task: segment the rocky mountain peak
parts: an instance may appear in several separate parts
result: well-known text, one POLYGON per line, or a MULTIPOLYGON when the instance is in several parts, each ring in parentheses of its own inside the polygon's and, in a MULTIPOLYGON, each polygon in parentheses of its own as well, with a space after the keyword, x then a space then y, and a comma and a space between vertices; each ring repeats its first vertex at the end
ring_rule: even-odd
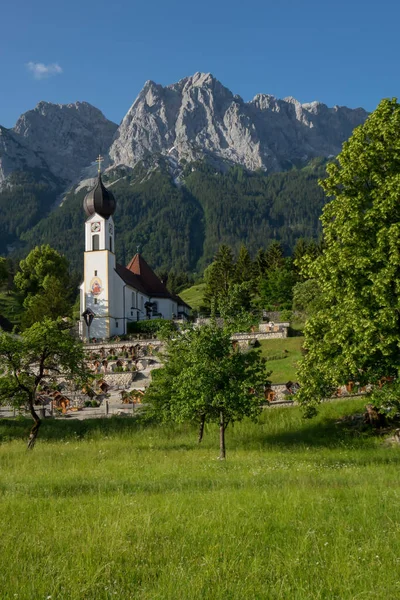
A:
POLYGON ((78 177, 82 169, 95 159, 99 151, 107 152, 118 126, 106 119, 100 110, 86 102, 79 102, 68 104, 54 104, 42 101, 34 109, 26 112, 18 120, 12 131, 29 150, 40 155, 50 172, 67 181, 72 181, 78 177))
POLYGON ((316 101, 303 104, 291 96, 281 100, 269 94, 258 94, 248 103, 225 87, 210 73, 198 73, 165 87, 151 81, 147 82, 123 120, 116 134, 109 153, 111 164, 132 167, 146 156, 154 152, 168 155, 172 148, 178 161, 184 160, 191 161, 206 157, 222 165, 228 163, 238 163, 252 170, 259 168, 276 172, 291 162, 297 163, 314 157, 335 155, 340 151, 342 143, 350 136, 354 127, 366 120, 367 114, 363 109, 330 108, 316 101))

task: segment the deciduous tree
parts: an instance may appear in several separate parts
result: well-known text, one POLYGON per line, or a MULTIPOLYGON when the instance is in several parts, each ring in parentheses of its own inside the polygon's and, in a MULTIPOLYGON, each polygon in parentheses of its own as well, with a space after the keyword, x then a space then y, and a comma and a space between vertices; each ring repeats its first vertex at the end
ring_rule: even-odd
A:
POLYGON ((85 365, 84 355, 82 343, 76 340, 70 333, 70 324, 61 320, 53 321, 46 319, 24 331, 20 337, 4 333, 0 333, 0 402, 4 404, 10 404, 18 408, 27 407, 34 421, 29 437, 28 444, 29 450, 34 447, 41 424, 41 420, 35 409, 36 394, 41 383, 45 380, 49 383, 59 377, 74 382, 78 385, 83 384, 90 376, 85 365))
POLYGON ((399 367, 400 315, 400 105, 394 100, 383 100, 362 126, 357 127, 335 162, 327 166, 328 176, 321 184, 327 195, 333 199, 325 206, 322 217, 325 247, 321 255, 314 261, 308 260, 305 276, 315 279, 320 290, 322 306, 308 321, 305 328, 305 347, 307 351, 299 370, 299 379, 302 386, 298 398, 307 405, 309 413, 315 412, 315 405, 337 387, 351 380, 366 383, 373 383, 383 376, 397 375, 399 367))
POLYGON ((37 294, 41 289, 46 277, 52 276, 58 279, 67 285, 69 280, 68 263, 67 259, 48 245, 42 245, 34 248, 25 259, 20 262, 19 270, 15 277, 14 282, 17 288, 26 294, 37 294))
POLYGON ((70 284, 70 277, 66 258, 47 245, 35 247, 25 259, 20 262, 20 269, 15 276, 14 282, 16 287, 24 296, 23 306, 25 310, 22 320, 23 327, 28 327, 45 318, 53 319, 68 316, 71 311, 73 299, 73 291, 70 284))
POLYGON ((173 420, 179 422, 190 420, 200 422, 199 438, 201 439, 205 421, 218 422, 220 434, 220 459, 224 459, 226 454, 225 445, 225 431, 229 424, 242 419, 246 416, 255 417, 259 414, 264 386, 268 384, 265 363, 258 351, 243 352, 239 349, 233 347, 229 333, 213 323, 196 329, 189 329, 169 342, 166 349, 166 365, 159 370, 146 395, 146 399, 165 420, 173 420))

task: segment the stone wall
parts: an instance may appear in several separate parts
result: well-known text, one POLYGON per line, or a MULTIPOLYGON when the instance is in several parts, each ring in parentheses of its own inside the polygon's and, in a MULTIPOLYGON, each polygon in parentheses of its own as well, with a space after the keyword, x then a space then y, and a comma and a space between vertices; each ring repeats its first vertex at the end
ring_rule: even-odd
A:
POLYGON ((283 337, 287 337, 287 332, 290 324, 289 323, 285 323, 279 322, 277 323, 269 322, 267 323, 260 323, 259 326, 259 332, 270 333, 280 332, 283 331, 285 335, 283 335, 283 337))
POLYGON ((103 378, 106 383, 111 387, 116 388, 129 388, 134 380, 136 376, 136 372, 124 372, 122 373, 110 373, 104 374, 103 378))
POLYGON ((109 342, 92 344, 85 344, 84 347, 85 351, 99 352, 101 348, 107 351, 111 350, 117 354, 122 351, 123 348, 128 348, 132 346, 148 347, 150 346, 156 353, 160 350, 164 343, 159 340, 153 339, 138 340, 129 340, 118 342, 109 342))
POLYGON ((287 330, 282 330, 275 332, 267 332, 237 333, 232 335, 231 339, 235 341, 243 341, 262 340, 266 339, 287 338, 287 330))

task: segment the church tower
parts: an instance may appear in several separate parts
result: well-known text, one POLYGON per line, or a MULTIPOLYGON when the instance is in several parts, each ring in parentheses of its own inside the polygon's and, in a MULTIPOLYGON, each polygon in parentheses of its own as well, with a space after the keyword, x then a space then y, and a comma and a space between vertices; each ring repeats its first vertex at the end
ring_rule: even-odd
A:
MULTIPOLYGON (((90 337, 105 339, 115 334, 113 324, 116 308, 115 303, 113 282, 116 266, 113 216, 116 206, 116 202, 112 193, 104 186, 101 178, 100 165, 101 156, 99 159, 99 167, 97 180, 94 186, 85 197, 83 205, 87 218, 85 224, 84 281, 81 288, 81 314, 88 309, 92 310, 95 316, 90 327, 90 337)), ((82 336, 88 339, 88 332, 86 326, 82 336)))

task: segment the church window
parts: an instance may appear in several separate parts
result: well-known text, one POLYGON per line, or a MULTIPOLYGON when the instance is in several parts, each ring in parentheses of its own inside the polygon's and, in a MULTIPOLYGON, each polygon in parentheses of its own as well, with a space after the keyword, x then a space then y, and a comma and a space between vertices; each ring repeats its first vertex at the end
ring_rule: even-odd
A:
POLYGON ((118 329, 118 321, 116 321, 115 324, 118 329))
POLYGON ((112 238, 110 235, 109 239, 109 243, 110 251, 113 252, 112 242, 112 238))
POLYGON ((94 299, 94 304, 97 304, 97 300, 99 299, 95 298, 94 299))
POLYGON ((98 273, 96 269, 94 272, 94 276, 97 276, 98 273))
POLYGON ((97 234, 92 236, 92 250, 94 251, 99 250, 99 246, 100 236, 97 234))

